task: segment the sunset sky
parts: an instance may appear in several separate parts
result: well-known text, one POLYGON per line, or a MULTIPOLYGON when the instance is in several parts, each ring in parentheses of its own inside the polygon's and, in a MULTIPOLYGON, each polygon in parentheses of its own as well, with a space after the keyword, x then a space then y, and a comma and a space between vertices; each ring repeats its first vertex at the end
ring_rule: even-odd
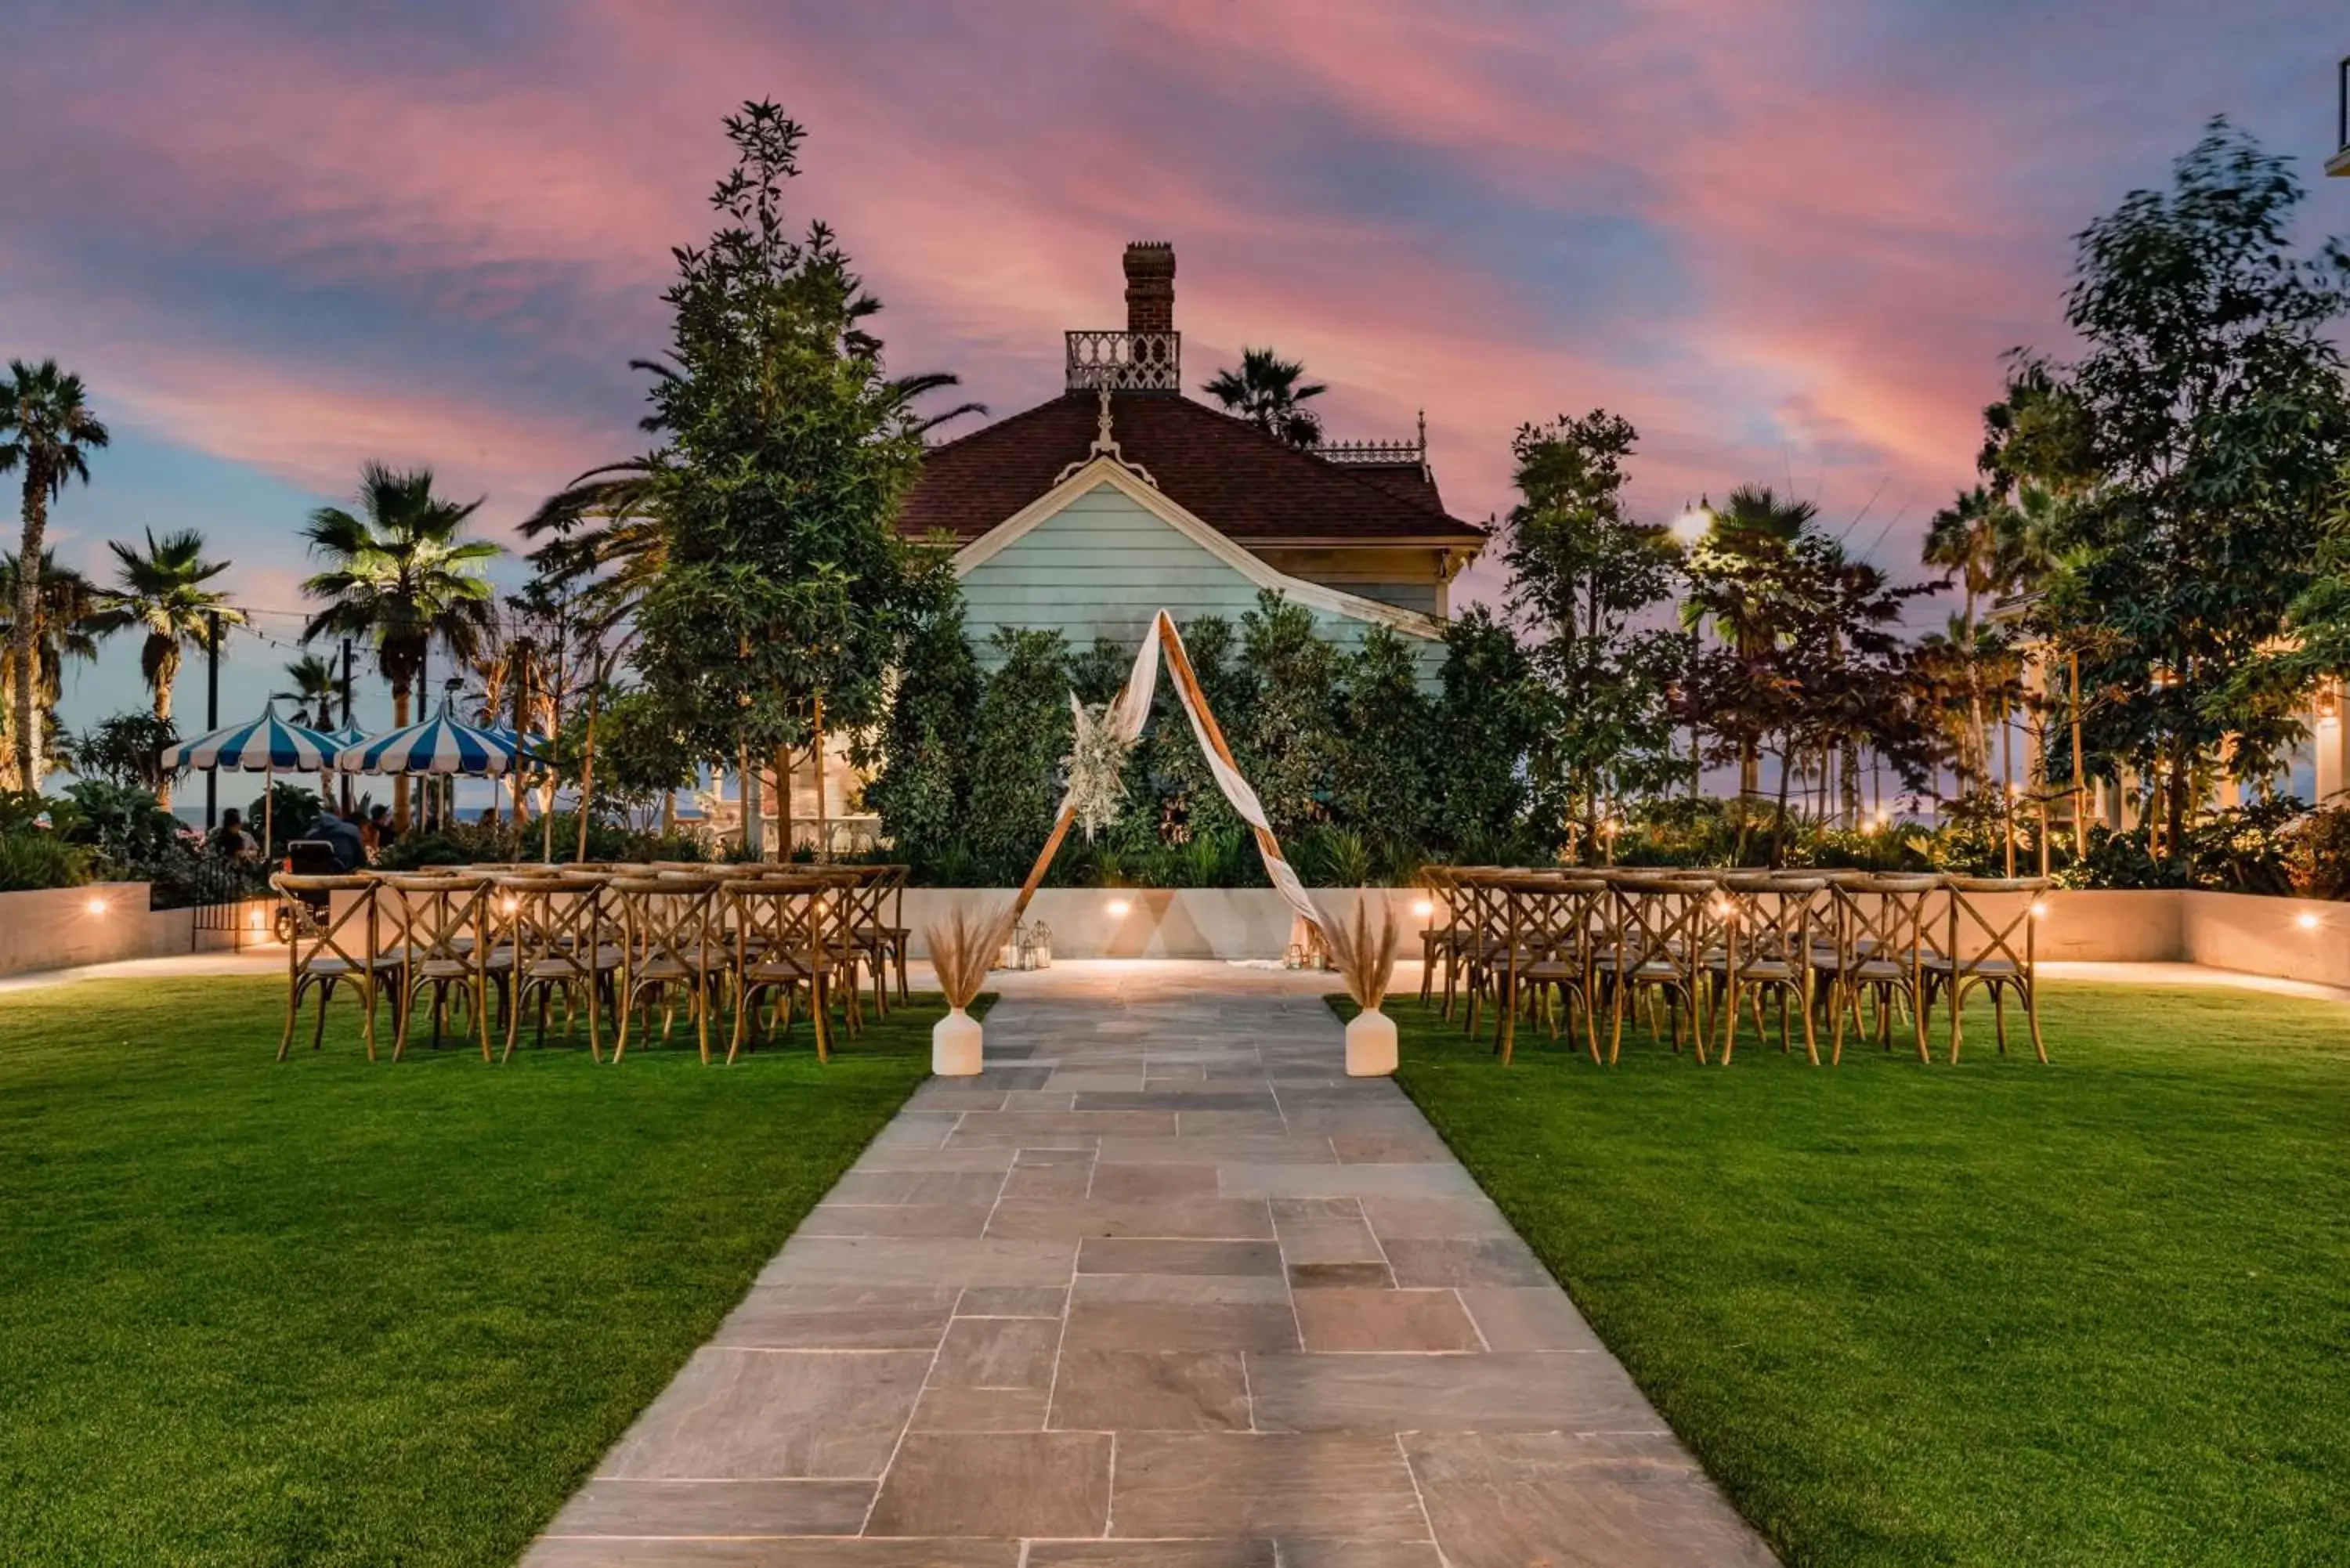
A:
MULTIPOLYGON (((879 296, 893 369, 955 370, 998 417, 1058 392, 1063 328, 1122 326, 1118 250, 1130 238, 1172 241, 1190 381, 1268 341, 1331 383, 1326 419, 1338 437, 1402 437, 1424 406, 1439 478, 1455 514, 1476 521, 1507 506, 1507 436, 1520 421, 1606 405, 1640 427, 1634 499, 1649 518, 1746 480, 1793 487, 1881 565, 1910 574, 1923 522, 1969 474, 1978 420, 2011 345, 2064 346, 2058 310, 2074 233, 2133 186, 2159 182, 2210 115, 2226 112, 2301 161, 2314 189, 2303 233, 2350 232, 2350 182, 2320 179, 2350 18, 2323 0, 2130 0, 2025 5, 1999 0, 1665 0, 1649 4, 1142 3, 914 5, 498 3, 131 5, 33 3, 0 16, 0 356, 54 357, 84 375, 116 441, 55 514, 59 554, 96 573, 108 538, 194 525, 237 564, 228 582, 274 638, 291 640, 305 513, 348 493, 363 459, 428 464, 501 535, 535 499, 582 469, 636 450, 641 384, 625 361, 662 348, 670 247, 707 233, 706 192, 727 161, 717 120, 744 97, 774 97, 810 130, 795 209, 833 223, 879 296)), ((70 679, 69 725, 140 701, 129 641, 70 679)), ((230 660, 224 716, 252 711, 290 652, 243 639, 230 660)), ((201 664, 191 664, 181 711, 202 720, 201 664)), ((362 689, 360 721, 382 723, 389 705, 362 689)))

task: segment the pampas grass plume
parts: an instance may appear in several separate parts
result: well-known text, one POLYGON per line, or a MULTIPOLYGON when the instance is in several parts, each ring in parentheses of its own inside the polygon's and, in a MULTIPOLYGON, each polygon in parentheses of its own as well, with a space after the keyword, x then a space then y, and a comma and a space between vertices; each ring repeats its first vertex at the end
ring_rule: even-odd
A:
POLYGON ((1015 914, 1010 906, 1003 906, 982 915, 961 903, 951 908, 944 920, 927 926, 925 934, 932 967, 951 1007, 966 1009, 983 989, 991 966, 1010 934, 1015 914))
POLYGON ((1349 996, 1364 1011, 1378 1010, 1392 980, 1401 933, 1393 910, 1383 898, 1378 900, 1378 922, 1375 929, 1370 914, 1371 897, 1357 898, 1348 919, 1335 919, 1325 912, 1322 922, 1326 943, 1349 996))

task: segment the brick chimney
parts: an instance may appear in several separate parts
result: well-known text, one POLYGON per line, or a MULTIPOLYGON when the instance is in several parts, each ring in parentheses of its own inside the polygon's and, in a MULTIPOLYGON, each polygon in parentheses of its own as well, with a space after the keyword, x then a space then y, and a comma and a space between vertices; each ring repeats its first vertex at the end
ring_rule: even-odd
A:
POLYGON ((1172 332, 1175 260, 1170 242, 1139 242, 1127 244, 1124 254, 1128 332, 1172 332))

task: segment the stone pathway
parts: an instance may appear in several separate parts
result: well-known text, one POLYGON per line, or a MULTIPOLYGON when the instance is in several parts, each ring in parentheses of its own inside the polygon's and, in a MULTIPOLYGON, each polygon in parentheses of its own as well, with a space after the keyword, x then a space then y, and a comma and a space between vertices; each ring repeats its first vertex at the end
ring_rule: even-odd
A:
POLYGON ((619 1443, 525 1559, 545 1568, 629 1563, 842 1565, 846 1568, 1438 1568, 1768 1564, 1772 1555, 1724 1501, 1502 1217, 1392 1083, 1343 1077, 1339 1031, 1314 978, 1216 965, 1067 965, 1011 980, 986 1027, 990 1069, 982 1078, 927 1084, 787 1244, 742 1304, 619 1443))

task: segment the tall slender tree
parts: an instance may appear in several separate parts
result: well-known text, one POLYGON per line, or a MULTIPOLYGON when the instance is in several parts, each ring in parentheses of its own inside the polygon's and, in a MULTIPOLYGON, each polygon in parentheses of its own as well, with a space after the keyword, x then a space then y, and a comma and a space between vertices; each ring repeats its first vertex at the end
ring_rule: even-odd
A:
POLYGON ((1553 831, 1572 819, 1582 856, 1597 857, 1605 798, 1659 788, 1683 772, 1673 752, 1674 716, 1668 696, 1685 662, 1687 638, 1643 618, 1668 598, 1679 578, 1679 552, 1668 530, 1632 520, 1621 494, 1637 433, 1628 421, 1598 409, 1584 417, 1521 427, 1513 442, 1521 502, 1510 514, 1506 559, 1511 572, 1510 607, 1523 631, 1550 709, 1534 750, 1536 782, 1553 831))
MULTIPOLYGON (((395 724, 411 722, 411 701, 432 645, 438 640, 458 659, 470 659, 491 619, 494 600, 486 566, 502 552, 494 543, 465 537, 465 524, 482 503, 460 504, 439 496, 431 469, 397 472, 373 462, 363 468, 357 513, 328 506, 314 512, 303 535, 327 567, 303 583, 304 595, 323 604, 301 632, 304 642, 327 634, 361 638, 374 646, 380 671, 392 688, 395 724)), ((407 780, 401 776, 394 783, 394 818, 404 829, 409 807, 407 780)))
MULTIPOLYGON (((711 198, 722 223, 705 245, 677 250, 678 277, 663 296, 673 311, 671 369, 656 380, 650 422, 665 441, 647 460, 631 511, 657 522, 661 562, 635 605, 636 664, 672 727, 702 755, 768 759, 810 745, 819 721, 837 732, 868 728, 880 720, 888 679, 920 600, 912 550, 895 526, 896 509, 920 472, 922 422, 910 400, 943 379, 892 379, 870 326, 880 303, 865 290, 832 231, 819 222, 798 233, 787 226, 783 202, 806 133, 774 103, 749 103, 724 122, 737 159, 711 198)), ((756 815, 746 811, 746 842, 757 844, 756 815)))
MULTIPOLYGON (((97 658, 101 596, 85 576, 57 562, 53 551, 47 551, 38 574, 39 586, 30 628, 30 658, 19 664, 16 610, 23 576, 15 555, 0 555, 0 692, 9 693, 11 713, 16 694, 29 691, 36 714, 35 732, 42 737, 45 751, 38 763, 46 767, 61 732, 51 721, 61 694, 63 668, 68 659, 88 663, 97 658)), ((0 789, 33 787, 17 770, 17 758, 13 743, 0 753, 0 789)))
MULTIPOLYGON (((0 380, 0 474, 22 470, 22 533, 18 554, 11 649, 16 669, 26 671, 36 668, 34 639, 38 621, 48 508, 70 480, 88 481, 88 452, 109 445, 109 433, 88 406, 86 389, 78 376, 61 371, 54 358, 33 365, 12 358, 5 380, 0 380)), ((44 745, 37 725, 34 684, 19 680, 14 692, 12 724, 16 774, 23 788, 39 788, 44 745)))
POLYGON ((1201 388, 1228 411, 1290 445, 1309 449, 1321 443, 1322 425, 1318 413, 1304 405, 1327 391, 1325 383, 1304 381, 1305 369, 1302 361, 1282 359, 1272 348, 1243 348, 1240 367, 1223 369, 1201 388))
MULTIPOLYGON (((203 535, 194 530, 179 530, 159 538, 148 529, 143 547, 111 540, 108 546, 117 561, 116 581, 98 618, 101 633, 134 628, 145 632, 140 649, 141 673, 150 689, 155 720, 166 725, 172 722, 174 686, 186 649, 207 650, 217 629, 244 623, 246 618, 221 591, 205 586, 229 569, 231 562, 205 560, 203 535)), ((170 810, 172 780, 163 774, 156 791, 159 807, 170 810)))

